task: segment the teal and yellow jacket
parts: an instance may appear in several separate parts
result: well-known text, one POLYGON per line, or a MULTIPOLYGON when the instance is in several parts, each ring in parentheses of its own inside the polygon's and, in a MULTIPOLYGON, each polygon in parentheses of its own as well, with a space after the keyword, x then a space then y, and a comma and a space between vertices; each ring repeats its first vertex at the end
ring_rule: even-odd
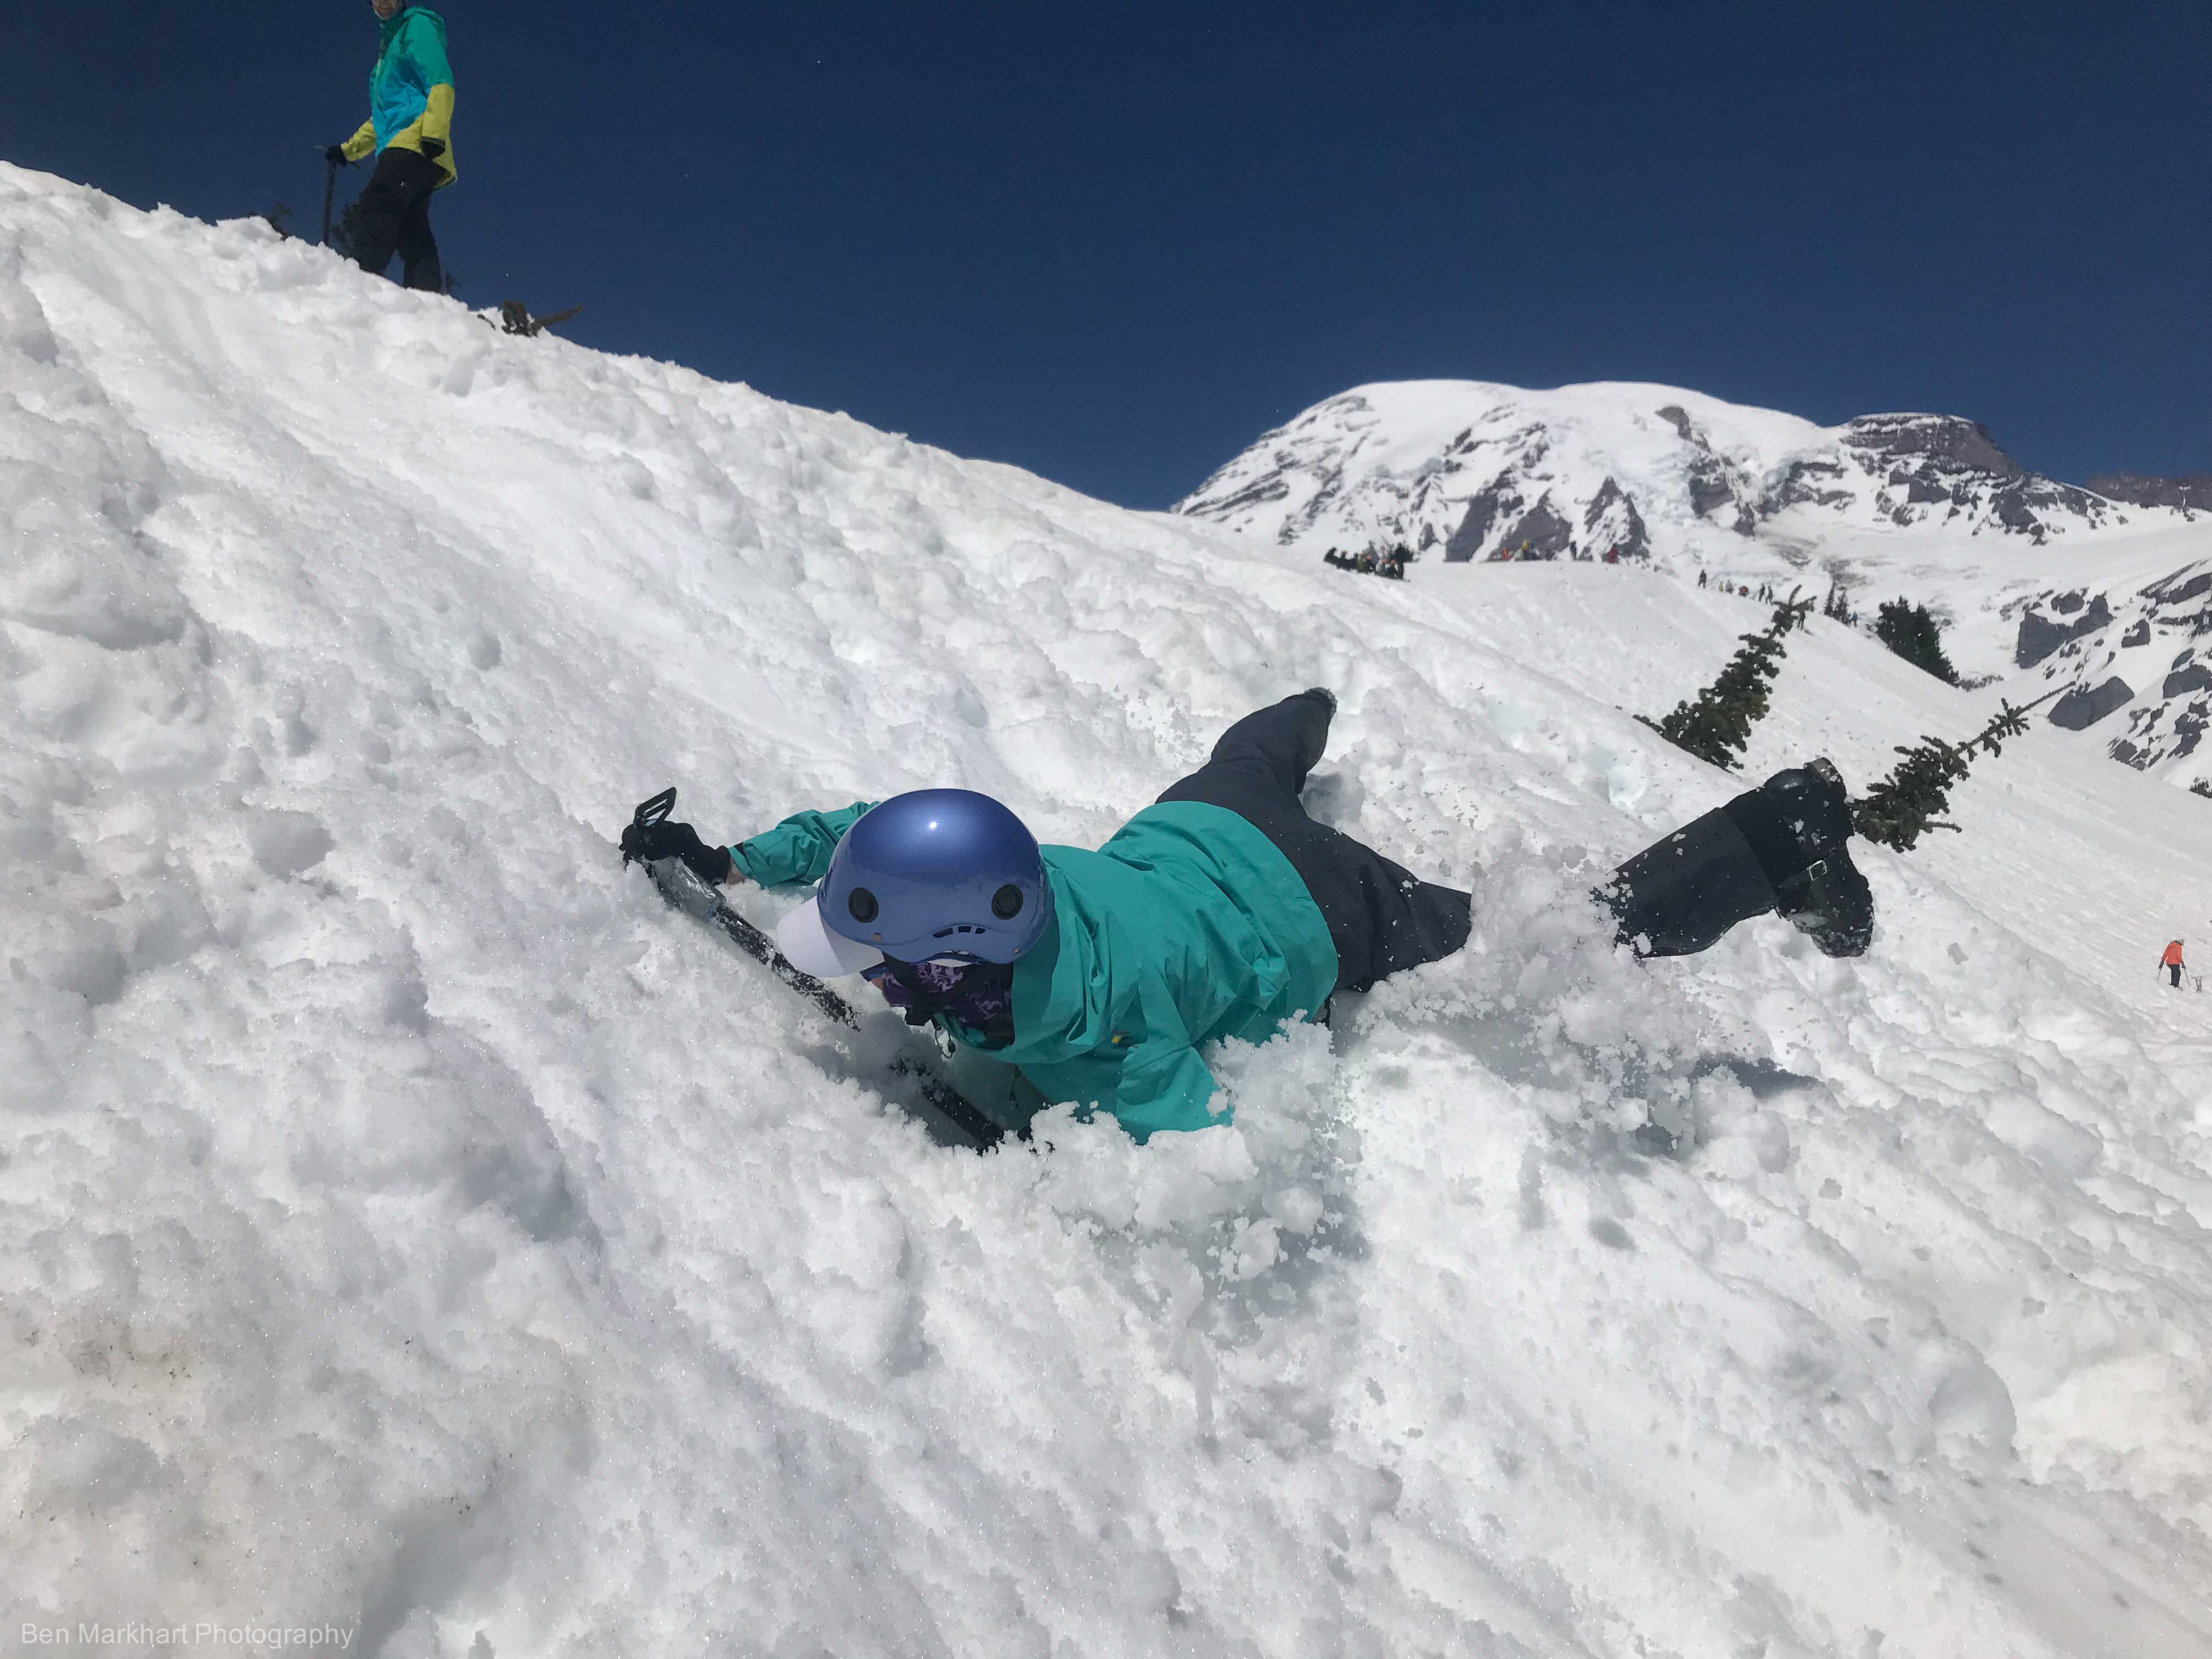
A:
MULTIPOLYGON (((988 1048, 980 1036, 941 1016, 940 1023, 956 1040, 1019 1069, 1048 1099, 1108 1110, 1138 1142, 1161 1130, 1193 1130, 1230 1121, 1198 1047, 1228 1036, 1263 1042, 1287 1019, 1315 1018, 1335 986, 1339 961, 1321 911, 1285 856, 1254 826, 1226 808, 1176 801, 1141 811, 1097 852, 1050 845, 1041 849, 1056 910, 1053 932, 1013 969, 1011 1045, 988 1048)), ((874 803, 859 803, 838 811, 801 813, 731 849, 743 874, 769 889, 799 887, 821 880, 844 833, 874 803)))
POLYGON ((359 161, 392 147, 412 150, 434 160, 444 174, 440 188, 458 177, 450 137, 455 91, 447 51, 446 22, 438 14, 410 3, 381 24, 380 53, 371 77, 370 118, 342 148, 348 161, 359 161))

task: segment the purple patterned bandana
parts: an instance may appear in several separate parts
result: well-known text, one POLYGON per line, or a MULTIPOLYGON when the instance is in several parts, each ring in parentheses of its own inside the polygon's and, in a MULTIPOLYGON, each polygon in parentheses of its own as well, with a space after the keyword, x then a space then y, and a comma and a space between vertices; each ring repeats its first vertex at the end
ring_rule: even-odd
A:
POLYGON ((988 963, 901 963, 886 959, 880 968, 868 970, 866 976, 893 1008, 897 1009, 912 1026, 928 1024, 939 1013, 983 1036, 987 1047, 1003 1047, 1013 1039, 1011 1009, 1012 966, 988 963))

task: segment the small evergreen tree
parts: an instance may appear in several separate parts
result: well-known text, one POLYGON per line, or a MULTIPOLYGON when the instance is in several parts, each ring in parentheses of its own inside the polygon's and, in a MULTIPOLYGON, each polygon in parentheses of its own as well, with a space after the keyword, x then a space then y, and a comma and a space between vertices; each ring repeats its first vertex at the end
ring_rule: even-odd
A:
POLYGON ((1941 645, 1941 624, 1925 606, 1902 598, 1880 605, 1875 636, 1894 653, 1949 684, 1957 685, 1960 678, 1941 645))
POLYGON ((1875 786, 1865 798, 1851 802, 1854 829, 1860 836, 1900 852, 1911 850, 1922 835, 1934 829, 1958 830, 1958 826, 1941 821, 1952 786, 1966 776, 1978 750, 1997 756, 2004 740, 2023 735, 2027 728, 2026 715, 2057 692, 2054 690, 2034 702, 2019 708, 2001 702, 2000 712, 1972 738, 1957 746, 1931 735, 1911 748, 1898 746, 1903 758, 1890 775, 1875 786))
POLYGON ((1713 683, 1702 690, 1693 702, 1685 700, 1659 721, 1638 717, 1685 751, 1722 769, 1733 769, 1747 744, 1750 731, 1769 709, 1769 682, 1777 676, 1789 633, 1803 625, 1814 607, 1811 599, 1800 599, 1794 588, 1790 598, 1778 605, 1769 626, 1758 633, 1741 635, 1743 644, 1713 683))
POLYGON ((1824 616, 1847 627, 1855 625, 1855 618, 1840 584, 1833 584, 1821 608, 1824 616))
POLYGON ((2208 798, 2212 798, 2212 781, 2200 777, 2191 785, 2191 793, 2208 798))

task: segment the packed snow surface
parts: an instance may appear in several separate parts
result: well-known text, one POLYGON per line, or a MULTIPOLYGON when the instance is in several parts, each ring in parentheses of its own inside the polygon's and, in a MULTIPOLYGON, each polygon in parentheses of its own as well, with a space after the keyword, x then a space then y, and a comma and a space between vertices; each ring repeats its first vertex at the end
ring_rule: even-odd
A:
MULTIPOLYGON (((1770 918, 1695 960, 1639 964, 1613 951, 1582 893, 1608 865, 1741 787, 1637 725, 1706 680, 1760 611, 1645 568, 1421 564, 1405 585, 1358 579, 1200 523, 1139 514, 668 367, 501 335, 447 299, 405 294, 252 223, 207 227, 0 167, 0 1534, 5 1632, 153 1626, 333 1626, 368 1654, 1840 1656, 2212 1656, 2212 999, 2157 981, 2158 950, 2212 919, 2207 803, 2109 764, 2093 738, 2045 729, 1975 768, 1943 833, 1908 859, 1862 850, 1881 911, 1871 954, 1832 963, 1770 918), (611 843, 634 802, 671 782, 709 836, 925 783, 999 793, 1049 840, 1095 845, 1249 708, 1319 682, 1344 697, 1313 809, 1478 897, 1472 948, 1266 1045, 1218 1054, 1237 1121, 1144 1147, 1055 1109, 1029 1146, 981 1156, 933 1136, 884 1082, 890 1017, 848 1038, 620 868, 611 843), (1630 1138, 1653 1116, 1682 1137, 1667 1157, 1630 1138)), ((1969 732, 1990 709, 1820 621, 1792 646, 1749 769, 1826 751, 1863 787, 1917 733, 1969 732)))

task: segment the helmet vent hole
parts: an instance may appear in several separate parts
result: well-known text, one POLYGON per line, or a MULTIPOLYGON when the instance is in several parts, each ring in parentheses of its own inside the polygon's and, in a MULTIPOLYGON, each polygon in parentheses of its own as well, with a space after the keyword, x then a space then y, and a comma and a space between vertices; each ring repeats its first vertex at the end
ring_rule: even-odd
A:
POLYGON ((992 902, 993 915, 1001 921, 1011 921, 1021 912, 1024 903, 1024 896, 1018 885, 1008 884, 1000 887, 994 895, 992 902))
POLYGON ((864 925, 876 921, 879 912, 879 905, 875 895, 864 886, 853 889, 847 900, 847 909, 855 921, 864 925))

